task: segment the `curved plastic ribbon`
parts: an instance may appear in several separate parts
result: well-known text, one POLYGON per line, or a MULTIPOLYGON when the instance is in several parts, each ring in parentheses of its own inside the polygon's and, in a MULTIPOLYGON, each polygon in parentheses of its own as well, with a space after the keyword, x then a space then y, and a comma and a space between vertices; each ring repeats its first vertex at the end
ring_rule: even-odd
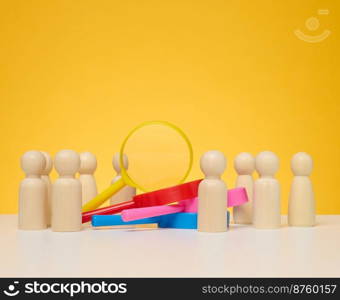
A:
MULTIPOLYGON (((147 207, 126 209, 122 211, 121 216, 123 221, 127 222, 141 219, 176 213, 180 212, 195 213, 197 212, 198 198, 197 197, 189 199, 180 201, 178 205, 164 205, 147 207)), ((248 200, 247 193, 245 188, 237 188, 228 190, 228 196, 227 207, 239 206, 249 201, 248 200)))

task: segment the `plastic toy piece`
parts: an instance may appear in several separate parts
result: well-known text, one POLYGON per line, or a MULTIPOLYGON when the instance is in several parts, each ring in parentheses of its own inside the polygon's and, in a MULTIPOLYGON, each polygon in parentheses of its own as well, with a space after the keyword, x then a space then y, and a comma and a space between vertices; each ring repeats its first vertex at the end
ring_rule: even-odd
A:
POLYGON ((140 208, 135 208, 124 210, 123 210, 121 214, 122 218, 125 222, 141 219, 148 217, 152 217, 164 215, 168 214, 172 214, 185 211, 184 210, 184 206, 180 205, 164 205, 160 206, 156 206, 140 208))
POLYGON ((85 223, 91 221, 91 217, 95 215, 110 215, 118 213, 125 209, 128 209, 136 207, 136 205, 134 201, 126 201, 128 202, 121 203, 114 205, 102 208, 87 212, 83 212, 82 215, 82 223, 85 223))
POLYGON ((151 223, 149 224, 144 224, 126 225, 108 226, 94 226, 93 229, 97 230, 114 229, 137 229, 141 230, 146 229, 155 229, 159 228, 158 225, 158 223, 151 223))
POLYGON ((178 202, 182 200, 190 199, 196 197, 197 195, 198 186, 202 179, 194 181, 159 190, 147 193, 144 193, 134 197, 135 202, 137 199, 141 206, 142 207, 159 205, 163 202, 163 204, 173 203, 178 202), (153 203, 153 205, 149 205, 153 203))
POLYGON ((197 213, 174 213, 176 214, 171 214, 165 215, 160 217, 159 226, 159 228, 167 228, 188 229, 197 229, 197 213))
POLYGON ((115 182, 91 200, 85 204, 82 208, 82 211, 85 212, 93 210, 100 206, 102 204, 113 195, 122 189, 126 184, 121 178, 120 180, 119 180, 115 182))
MULTIPOLYGON (((92 226, 98 228, 117 228, 121 226, 125 226, 122 228, 125 228, 136 225, 145 226, 145 224, 151 224, 158 223, 158 227, 161 228, 187 229, 197 229, 197 213, 175 213, 157 217, 147 218, 141 219, 136 221, 126 222, 123 221, 120 215, 94 215, 92 218, 92 226)), ((228 210, 227 213, 227 225, 229 228, 230 215, 228 210)))
MULTIPOLYGON (((159 216, 169 214, 180 212, 197 212, 197 197, 181 201, 178 205, 172 205, 158 206, 139 208, 135 208, 123 210, 121 214, 124 221, 131 221, 149 217, 159 216)), ((228 190, 228 202, 227 206, 230 207, 241 205, 247 202, 248 200, 247 194, 245 188, 238 188, 234 189, 228 190)))
POLYGON ((106 215, 118 213, 125 209, 146 207, 163 205, 168 204, 179 201, 196 197, 197 193, 198 185, 201 180, 197 180, 190 182, 186 183, 172 187, 148 193, 141 194, 134 197, 132 201, 130 201, 98 209, 90 211, 83 212, 82 217, 83 223, 90 221, 92 215, 106 215))
POLYGON ((236 188, 227 190, 227 207, 235 207, 240 206, 248 202, 249 200, 246 190, 244 187, 240 187, 236 188))
MULTIPOLYGON (((159 228, 163 228, 184 229, 197 229, 197 213, 176 213, 174 214, 165 215, 160 217, 159 218, 159 228)), ((229 211, 227 211, 227 218, 226 216, 227 227, 229 227, 230 217, 229 211)))
POLYGON ((159 219, 158 217, 150 218, 145 218, 140 220, 128 222, 124 222, 121 217, 120 215, 95 215, 93 216, 92 217, 92 226, 114 226, 129 225, 148 224, 155 223, 159 223, 159 219))

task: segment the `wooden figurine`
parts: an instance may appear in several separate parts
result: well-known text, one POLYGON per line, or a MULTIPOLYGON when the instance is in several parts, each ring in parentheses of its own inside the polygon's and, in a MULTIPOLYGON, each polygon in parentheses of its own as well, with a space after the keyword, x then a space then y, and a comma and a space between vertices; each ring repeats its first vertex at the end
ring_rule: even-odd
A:
POLYGON ((281 223, 280 204, 280 189, 279 182, 273 177, 278 170, 279 166, 279 159, 273 152, 265 151, 258 154, 255 161, 255 167, 260 176, 260 178, 255 181, 254 187, 253 210, 253 223, 256 229, 272 229, 279 228, 281 223))
POLYGON ((21 181, 19 192, 19 203, 18 228, 24 230, 41 230, 47 228, 47 186, 41 178, 42 173, 46 164, 45 156, 40 151, 27 151, 21 158, 21 166, 27 177, 21 181))
POLYGON ((294 175, 291 187, 289 200, 288 219, 288 224, 291 226, 315 226, 315 202, 313 188, 312 183, 309 177, 312 171, 313 167, 313 161, 310 155, 304 152, 300 152, 295 154, 292 158, 291 163, 291 168, 294 175))
MULTIPOLYGON (((125 186, 118 192, 113 196, 110 199, 110 205, 112 205, 132 200, 132 199, 136 194, 136 188, 129 186, 125 186)), ((113 167, 117 173, 116 177, 112 180, 111 184, 112 184, 121 178, 121 170, 119 160, 120 154, 116 153, 113 157, 112 163, 113 167)), ((127 169, 128 167, 128 159, 126 155, 124 155, 123 158, 124 168, 127 169)))
POLYGON ((46 161, 46 165, 42 173, 41 178, 45 183, 47 188, 47 223, 49 227, 51 224, 51 212, 52 208, 51 199, 51 195, 52 185, 51 180, 49 175, 53 167, 53 162, 51 157, 48 153, 44 151, 40 151, 44 156, 46 161))
POLYGON ((80 166, 80 159, 79 154, 72 150, 62 150, 57 153, 55 157, 54 164, 55 168, 59 174, 59 178, 52 184, 52 230, 55 231, 65 232, 70 231, 81 231, 82 217, 81 211, 82 205, 82 189, 80 181, 74 177, 80 166))
POLYGON ((227 195, 227 187, 223 180, 220 179, 226 167, 226 160, 224 155, 219 151, 208 151, 201 157, 200 164, 201 169, 205 176, 205 179, 199 184, 198 193, 198 231, 203 232, 225 232, 227 229, 227 207, 226 203, 227 195))
POLYGON ((248 198, 248 202, 242 205, 233 207, 233 216, 235 224, 251 224, 253 215, 252 210, 253 210, 252 206, 254 181, 252 175, 255 169, 255 158, 249 153, 244 152, 237 155, 234 161, 234 167, 238 175, 236 182, 236 187, 244 187, 246 190, 248 198))
POLYGON ((82 205, 83 205, 92 199, 97 195, 97 188, 96 181, 94 175, 94 173, 97 167, 97 161, 95 155, 89 152, 84 152, 80 154, 80 164, 79 175, 80 173, 79 179, 82 185, 82 205))

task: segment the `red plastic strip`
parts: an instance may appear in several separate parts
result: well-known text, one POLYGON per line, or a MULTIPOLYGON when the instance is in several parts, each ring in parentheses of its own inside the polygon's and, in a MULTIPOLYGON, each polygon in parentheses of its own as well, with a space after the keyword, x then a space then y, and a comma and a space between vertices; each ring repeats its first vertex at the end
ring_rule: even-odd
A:
POLYGON ((194 181, 163 189, 134 196, 132 201, 125 202, 94 210, 82 213, 82 222, 84 223, 90 221, 93 215, 106 215, 119 213, 125 209, 147 207, 164 205, 184 200, 193 198, 197 196, 198 186, 202 179, 194 181))
POLYGON ((163 189, 138 195, 133 198, 133 201, 135 201, 137 207, 157 206, 162 205, 168 204, 196 197, 198 192, 198 186, 202 179, 194 181, 163 189))

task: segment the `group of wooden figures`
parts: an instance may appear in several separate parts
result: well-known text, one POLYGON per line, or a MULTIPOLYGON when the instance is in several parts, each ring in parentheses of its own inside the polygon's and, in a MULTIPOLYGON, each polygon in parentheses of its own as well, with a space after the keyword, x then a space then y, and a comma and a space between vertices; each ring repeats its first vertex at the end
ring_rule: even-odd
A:
MULTIPOLYGON (((25 152, 21 159, 21 167, 27 176, 21 182, 19 189, 19 229, 28 230, 41 230, 51 226, 52 231, 57 231, 64 232, 81 230, 82 222, 81 210, 83 205, 97 195, 97 187, 94 175, 97 165, 96 157, 91 152, 84 152, 79 154, 72 150, 62 150, 57 153, 53 162, 51 156, 45 151, 32 151, 25 152), (52 185, 49 175, 53 167, 53 164, 59 176, 52 185), (79 178, 76 178, 76 173, 79 173, 79 178)), ((135 188, 127 186, 110 199, 110 204, 115 204, 130 200, 134 196, 136 192, 135 188)), ((116 154, 113 159, 113 166, 118 175, 112 181, 118 180, 120 176, 119 156, 116 154)), ((127 158, 124 156, 124 164, 127 169, 127 158)))
MULTIPOLYGON (((279 167, 279 160, 275 153, 268 151, 264 151, 254 157, 249 153, 241 153, 237 155, 234 161, 234 167, 237 173, 236 187, 246 187, 249 202, 233 208, 233 215, 234 223, 239 224, 253 224, 254 227, 260 229, 275 229, 280 227, 281 223, 281 216, 280 185, 275 175, 279 167), (252 175, 255 169, 260 177, 254 182, 252 175)), ((200 163, 201 169, 206 178, 200 183, 198 193, 198 231, 209 232, 222 232, 227 230, 226 225, 225 200, 226 186, 221 178, 226 166, 226 160, 223 154, 219 151, 208 151, 202 157, 200 163)), ((306 227, 315 225, 315 202, 312 184, 309 175, 312 173, 313 163, 311 156, 303 152, 299 152, 292 157, 291 164, 291 168, 294 176, 292 181, 289 199, 288 222, 289 226, 304 226, 306 227)))
MULTIPOLYGON (((97 195, 97 188, 94 175, 97 165, 96 157, 90 152, 78 153, 72 150, 62 150, 55 155, 54 162, 48 153, 41 151, 28 151, 21 158, 21 166, 26 175, 20 184, 19 195, 19 229, 28 230, 41 230, 51 226, 52 231, 66 232, 82 230, 82 206, 97 195), (53 164, 59 176, 52 184, 49 175, 52 169, 53 164), (79 179, 75 176, 79 172, 79 179)), ((234 166, 238 175, 235 187, 242 187, 246 189, 249 201, 242 205, 233 208, 234 224, 253 224, 255 228, 264 229, 280 228, 281 220, 280 185, 274 176, 279 167, 279 159, 273 152, 265 151, 254 157, 250 154, 244 152, 237 155, 234 161, 234 166), (256 169, 260 177, 254 182, 252 175, 256 169)), ((221 177, 226 167, 226 158, 220 151, 207 151, 201 158, 200 165, 205 178, 200 182, 198 191, 197 229, 202 232, 223 232, 227 230, 227 208, 226 204, 227 188, 221 177)), ((315 226, 315 203, 312 184, 309 178, 313 167, 312 158, 307 153, 299 152, 292 157, 291 166, 294 175, 289 198, 288 223, 292 226, 315 226)), ((136 193, 136 189, 127 185, 110 199, 111 205, 131 200, 136 193)), ((112 183, 120 178, 119 154, 113 156, 113 166, 117 173, 112 183)), ((128 168, 128 159, 124 156, 124 168, 128 168)))

